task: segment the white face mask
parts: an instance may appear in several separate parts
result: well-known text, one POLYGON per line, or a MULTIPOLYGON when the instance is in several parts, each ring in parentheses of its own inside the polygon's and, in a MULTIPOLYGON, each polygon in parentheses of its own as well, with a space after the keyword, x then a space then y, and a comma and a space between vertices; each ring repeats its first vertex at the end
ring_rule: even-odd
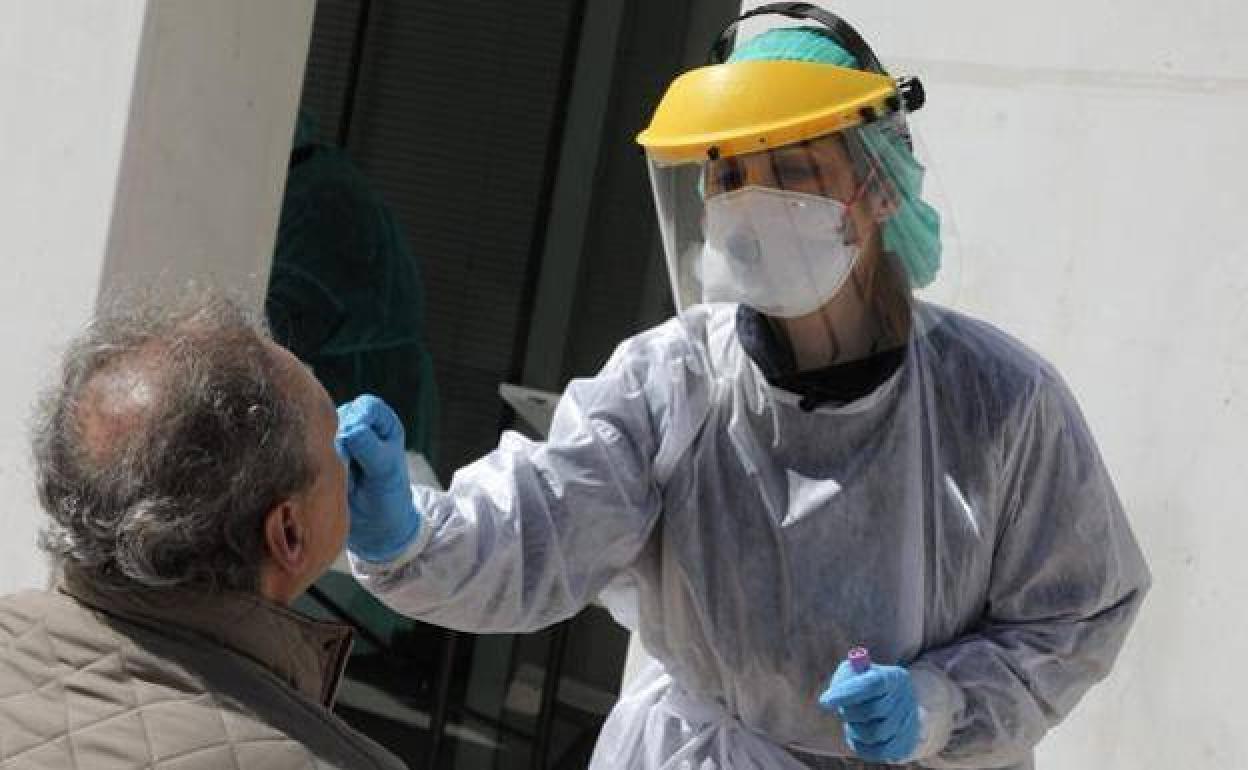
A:
POLYGON ((791 318, 812 313, 827 302, 841 289, 861 251, 858 244, 849 242, 852 224, 848 222, 846 205, 823 196, 748 185, 741 189, 711 197, 705 204, 705 247, 701 261, 702 300, 740 302, 766 315, 791 318))

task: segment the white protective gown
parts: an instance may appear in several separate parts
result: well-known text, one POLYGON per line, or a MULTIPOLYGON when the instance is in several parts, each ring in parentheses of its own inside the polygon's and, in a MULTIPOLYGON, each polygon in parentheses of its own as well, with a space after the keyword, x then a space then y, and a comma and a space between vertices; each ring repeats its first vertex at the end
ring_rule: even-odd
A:
POLYGON ((927 332, 912 339, 900 369, 874 392, 846 406, 802 411, 794 395, 768 385, 735 336, 732 306, 706 306, 624 342, 597 376, 569 384, 545 444, 505 433, 496 451, 457 472, 447 492, 416 488, 416 503, 427 519, 416 542, 395 561, 378 565, 352 558, 359 580, 393 609, 431 623, 475 632, 532 631, 570 617, 599 595, 638 633, 656 664, 629 687, 606 722, 592 768, 874 768, 851 758, 837 717, 818 708, 817 697, 852 644, 866 644, 876 662, 909 665, 921 706, 920 767, 1030 768, 1032 747, 1110 668, 1149 584, 1149 574, 1101 459, 1070 392, 1053 369, 1021 344, 987 324, 928 306, 920 307, 927 332), (708 377, 689 340, 701 338, 720 377, 708 377))

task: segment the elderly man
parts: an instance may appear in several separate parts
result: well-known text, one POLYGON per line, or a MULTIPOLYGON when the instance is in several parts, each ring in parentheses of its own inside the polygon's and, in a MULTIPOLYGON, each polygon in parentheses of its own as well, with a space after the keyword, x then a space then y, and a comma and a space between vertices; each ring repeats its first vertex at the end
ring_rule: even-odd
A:
POLYGON ((269 339, 262 325, 229 301, 207 298, 171 309, 153 304, 105 314, 70 346, 59 382, 42 405, 33 437, 39 496, 50 519, 40 543, 59 563, 61 576, 55 591, 19 593, 0 602, 0 768, 402 768, 403 763, 341 722, 329 710, 349 651, 350 632, 339 625, 306 619, 287 606, 325 571, 340 549, 347 529, 346 471, 334 452, 335 408, 322 387, 297 359, 269 339))

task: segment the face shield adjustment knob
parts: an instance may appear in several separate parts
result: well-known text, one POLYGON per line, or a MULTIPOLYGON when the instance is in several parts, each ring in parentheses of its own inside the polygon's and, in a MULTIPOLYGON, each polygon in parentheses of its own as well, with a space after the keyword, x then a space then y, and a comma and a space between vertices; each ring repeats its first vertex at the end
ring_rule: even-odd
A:
POLYGON ((906 112, 914 112, 924 106, 926 99, 925 90, 920 80, 915 76, 902 76, 897 79, 897 89, 906 112))

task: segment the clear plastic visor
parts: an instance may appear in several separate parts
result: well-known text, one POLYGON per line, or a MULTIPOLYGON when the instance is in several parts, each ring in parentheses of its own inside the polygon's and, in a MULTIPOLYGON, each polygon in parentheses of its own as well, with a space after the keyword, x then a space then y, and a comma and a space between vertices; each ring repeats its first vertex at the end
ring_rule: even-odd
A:
POLYGON ((915 296, 943 299, 949 292, 949 274, 941 275, 942 241, 939 215, 921 198, 923 167, 915 160, 900 121, 887 121, 756 153, 676 164, 649 163, 650 173, 674 300, 680 313, 699 303, 725 302, 745 305, 764 316, 804 370, 861 359, 905 344, 914 328, 915 296))

